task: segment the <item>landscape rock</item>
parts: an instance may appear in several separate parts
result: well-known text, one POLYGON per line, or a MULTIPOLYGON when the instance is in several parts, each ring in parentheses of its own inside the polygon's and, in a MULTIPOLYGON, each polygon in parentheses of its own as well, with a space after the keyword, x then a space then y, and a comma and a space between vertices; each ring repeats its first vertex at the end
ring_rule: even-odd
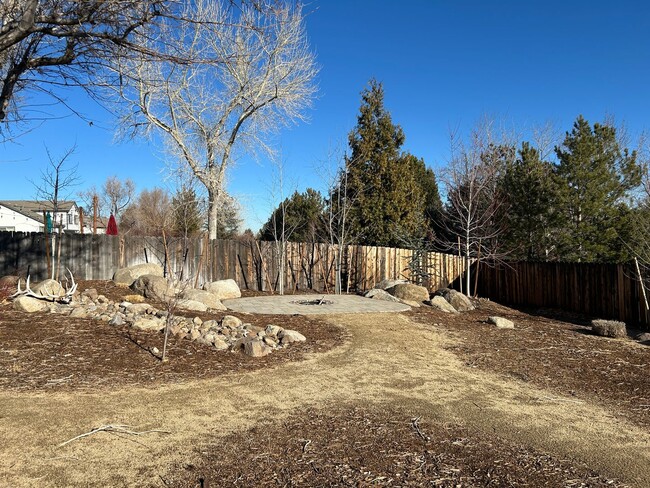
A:
POLYGON ((386 290, 395 286, 399 284, 408 284, 408 280, 398 279, 385 279, 376 284, 373 288, 374 289, 386 290))
POLYGON ((42 281, 35 285, 30 286, 31 290, 35 293, 44 296, 48 295, 61 296, 65 295, 65 290, 61 284, 55 280, 51 279, 47 279, 42 281))
POLYGON ((97 300, 98 294, 97 290, 94 288, 89 288, 85 290, 84 290, 82 294, 81 295, 90 299, 91 300, 97 300))
POLYGON ((383 289, 374 288, 365 293, 364 297, 377 300, 381 300, 395 302, 400 302, 400 300, 383 289))
POLYGON ((508 319, 502 317, 494 316, 490 316, 488 319, 488 323, 492 324, 501 329, 514 329, 515 327, 514 322, 508 319))
POLYGON ((443 312, 456 314, 459 313, 446 299, 441 296, 435 296, 430 300, 425 302, 425 304, 437 309, 443 312))
POLYGON ((253 340, 244 342, 243 347, 244 353, 252 357, 262 357, 267 355, 272 351, 269 347, 260 340, 255 339, 253 340))
POLYGON ((86 309, 82 307, 75 307, 70 314, 71 319, 72 318, 86 318, 88 317, 88 313, 86 309))
POLYGON ((270 324, 265 328, 265 331, 267 336, 276 337, 284 330, 283 328, 276 325, 270 324))
POLYGON ((157 264, 151 263, 144 264, 140 264, 120 269, 119 269, 114 273, 113 280, 116 284, 120 284, 128 286, 131 286, 136 279, 144 275, 154 275, 162 277, 163 275, 163 268, 157 264))
POLYGON ((132 290, 149 299, 164 301, 174 296, 174 291, 167 279, 157 275, 151 274, 146 274, 139 277, 132 283, 131 288, 132 290))
POLYGON ((216 349, 220 351, 228 349, 229 347, 228 343, 221 338, 217 337, 216 337, 213 344, 216 349))
POLYGON ((602 320, 598 319, 592 321, 592 331, 597 335, 605 337, 616 338, 623 338, 627 337, 626 323, 612 320, 602 320))
POLYGON ((140 303, 136 304, 129 304, 126 308, 126 309, 129 313, 136 314, 140 314, 147 313, 153 310, 153 308, 150 304, 144 303, 140 303))
POLYGON ((401 300, 404 301, 414 302, 419 304, 429 299, 429 293, 426 288, 418 285, 406 283, 400 283, 386 290, 388 293, 401 300))
POLYGON ((634 338, 638 341, 646 343, 646 342, 650 342, 650 335, 649 331, 644 333, 639 334, 634 338))
POLYGON ((472 303, 467 296, 455 290, 446 288, 438 291, 437 294, 443 297, 448 302, 459 312, 465 312, 470 311, 476 309, 472 303))
POLYGON ((192 289, 186 289, 181 294, 181 298, 200 302, 205 304, 208 309, 217 310, 228 310, 221 302, 217 295, 208 291, 204 290, 192 289))
POLYGON ((237 298, 241 297, 241 292, 236 282, 232 279, 228 279, 224 280, 220 280, 205 284, 203 288, 207 291, 215 295, 218 300, 237 298))
POLYGON ((282 344, 290 344, 294 342, 306 342, 306 337, 297 331, 288 329, 284 329, 278 336, 281 340, 282 344))
POLYGON ((221 326, 224 328, 229 328, 234 329, 242 326, 242 321, 237 317, 229 315, 227 315, 222 318, 221 322, 221 326))
POLYGON ((13 308, 16 310, 31 313, 35 312, 44 311, 48 309, 48 303, 42 300, 36 298, 25 296, 20 296, 13 300, 13 308))
POLYGON ((160 331, 165 327, 165 323, 158 319, 150 317, 140 318, 135 321, 132 326, 133 328, 141 330, 151 330, 160 331))
POLYGON ((113 326, 120 326, 125 324, 123 317, 120 315, 114 315, 108 323, 113 326))
POLYGON ((131 294, 123 297, 125 302, 136 303, 142 303, 146 300, 145 299, 142 295, 136 294, 131 294))

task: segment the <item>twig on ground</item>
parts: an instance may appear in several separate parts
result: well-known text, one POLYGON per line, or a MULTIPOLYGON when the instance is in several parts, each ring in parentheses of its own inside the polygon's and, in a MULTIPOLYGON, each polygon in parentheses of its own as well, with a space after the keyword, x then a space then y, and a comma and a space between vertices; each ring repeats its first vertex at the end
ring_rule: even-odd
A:
POLYGON ((423 434, 419 426, 419 421, 421 417, 416 417, 411 420, 411 424, 420 438, 425 442, 429 442, 430 441, 430 437, 423 434))
POLYGON ((106 424, 96 428, 94 428, 90 431, 79 435, 68 440, 58 445, 58 447, 61 447, 76 440, 93 435, 99 432, 106 432, 121 433, 138 436, 149 433, 158 433, 171 434, 171 432, 162 430, 154 429, 139 432, 130 430, 129 430, 127 425, 106 424))
POLYGON ((565 399, 565 398, 546 396, 544 396, 537 399, 539 401, 545 400, 550 401, 566 402, 575 403, 584 403, 584 401, 580 400, 565 399))

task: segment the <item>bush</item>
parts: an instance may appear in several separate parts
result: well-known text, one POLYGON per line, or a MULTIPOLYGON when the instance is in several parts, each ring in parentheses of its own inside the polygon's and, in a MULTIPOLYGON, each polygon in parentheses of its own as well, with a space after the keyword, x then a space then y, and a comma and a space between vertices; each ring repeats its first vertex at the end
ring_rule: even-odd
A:
POLYGON ((627 337, 626 325, 624 322, 609 320, 602 320, 598 319, 592 321, 592 331, 596 334, 600 336, 615 338, 622 338, 627 337))

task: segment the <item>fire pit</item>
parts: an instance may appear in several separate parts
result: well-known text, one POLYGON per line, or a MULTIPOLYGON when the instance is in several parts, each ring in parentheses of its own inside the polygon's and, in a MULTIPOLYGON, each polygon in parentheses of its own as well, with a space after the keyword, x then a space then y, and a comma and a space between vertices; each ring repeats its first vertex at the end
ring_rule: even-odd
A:
POLYGON ((317 306, 326 305, 333 305, 334 302, 331 300, 326 300, 324 296, 323 297, 319 299, 307 300, 298 300, 290 302, 296 304, 301 305, 313 305, 317 306))

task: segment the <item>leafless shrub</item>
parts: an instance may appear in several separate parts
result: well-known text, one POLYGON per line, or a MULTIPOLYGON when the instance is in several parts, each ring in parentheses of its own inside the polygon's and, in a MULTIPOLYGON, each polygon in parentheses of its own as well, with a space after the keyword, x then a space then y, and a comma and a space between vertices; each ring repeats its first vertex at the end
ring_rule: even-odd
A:
POLYGON ((618 338, 623 338, 627 337, 626 323, 618 321, 597 319, 592 321, 592 331, 597 335, 605 337, 618 338))

